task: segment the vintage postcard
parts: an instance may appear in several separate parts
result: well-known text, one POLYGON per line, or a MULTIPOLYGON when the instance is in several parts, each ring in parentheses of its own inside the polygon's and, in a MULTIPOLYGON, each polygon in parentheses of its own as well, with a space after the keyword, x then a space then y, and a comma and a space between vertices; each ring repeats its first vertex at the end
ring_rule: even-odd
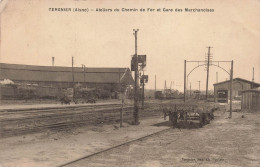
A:
POLYGON ((202 166, 258 166, 260 159, 259 151, 260 75, 260 0, 199 0, 195 1, 191 0, 0 0, 0 167, 4 167, 95 166, 143 167, 202 166))

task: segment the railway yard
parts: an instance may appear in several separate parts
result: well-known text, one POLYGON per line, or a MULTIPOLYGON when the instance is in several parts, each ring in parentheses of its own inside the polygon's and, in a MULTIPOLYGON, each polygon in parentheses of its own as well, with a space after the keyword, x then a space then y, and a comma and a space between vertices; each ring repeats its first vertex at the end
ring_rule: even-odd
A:
POLYGON ((59 0, 0 0, 0 167, 256 167, 260 166, 260 75, 259 71, 260 39, 260 0, 249 1, 235 0, 217 3, 207 0, 193 1, 189 0, 179 1, 170 0, 164 1, 141 1, 119 0, 115 1, 59 0))
POLYGON ((228 120, 227 106, 220 106, 220 110, 214 112, 215 118, 208 124, 200 127, 198 121, 178 122, 178 126, 172 128, 172 123, 165 119, 161 107, 173 102, 179 104, 178 100, 149 100, 145 102, 144 110, 140 110, 140 125, 132 125, 133 109, 133 105, 130 103, 124 107, 123 116, 123 127, 119 128, 119 122, 121 105, 119 101, 112 101, 108 103, 103 103, 80 105, 47 105, 43 108, 36 105, 28 105, 15 109, 15 107, 1 106, 0 119, 1 123, 0 140, 0 166, 8 167, 15 166, 130 166, 257 166, 259 163, 259 145, 259 126, 258 113, 253 113, 233 112, 233 118, 228 120))

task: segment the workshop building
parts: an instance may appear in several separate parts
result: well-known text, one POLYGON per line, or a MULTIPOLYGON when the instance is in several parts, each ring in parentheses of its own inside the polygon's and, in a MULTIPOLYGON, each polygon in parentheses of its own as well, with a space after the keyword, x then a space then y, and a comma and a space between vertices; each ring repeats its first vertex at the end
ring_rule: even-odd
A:
POLYGON ((120 78, 124 76, 124 82, 128 82, 127 84, 133 85, 134 81, 131 75, 131 72, 129 68, 85 68, 85 72, 82 67, 73 67, 47 66, 22 65, 14 64, 10 64, 0 63, 0 80, 8 79, 12 81, 16 84, 22 84, 20 83, 31 84, 35 84, 41 86, 45 86, 65 89, 68 88, 72 88, 73 84, 77 84, 79 83, 85 86, 99 88, 114 91, 120 87, 121 83, 120 78), (127 73, 127 76, 123 74, 127 73))
MULTIPOLYGON (((252 89, 259 87, 260 87, 260 84, 240 78, 235 78, 234 80, 233 78, 232 91, 232 99, 237 100, 241 100, 241 98, 242 92, 247 90, 252 89)), ((228 102, 228 101, 230 98, 230 80, 227 80, 222 82, 216 83, 214 85, 214 98, 215 102, 228 102)))

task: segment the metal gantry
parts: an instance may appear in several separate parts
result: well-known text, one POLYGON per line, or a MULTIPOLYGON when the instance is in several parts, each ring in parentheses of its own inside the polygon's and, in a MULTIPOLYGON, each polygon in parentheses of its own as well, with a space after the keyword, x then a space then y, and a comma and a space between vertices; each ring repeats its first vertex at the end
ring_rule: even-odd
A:
MULTIPOLYGON (((232 91, 233 87, 232 89, 233 77, 233 60, 229 61, 210 61, 213 62, 209 65, 215 66, 225 71, 230 77, 230 113, 229 118, 232 118, 232 91), (221 63, 231 63, 231 65, 230 72, 229 72, 218 64, 221 63), (217 65, 215 64, 212 63, 217 63, 217 65)), ((186 102, 186 90, 187 84, 185 83, 189 83, 185 81, 187 81, 189 76, 193 71, 199 67, 208 65, 204 62, 206 61, 190 61, 184 60, 184 102, 186 102), (187 76, 186 73, 186 69, 187 63, 198 63, 198 65, 191 70, 188 74, 187 76), (200 64, 200 63, 204 63, 205 64, 200 64)))

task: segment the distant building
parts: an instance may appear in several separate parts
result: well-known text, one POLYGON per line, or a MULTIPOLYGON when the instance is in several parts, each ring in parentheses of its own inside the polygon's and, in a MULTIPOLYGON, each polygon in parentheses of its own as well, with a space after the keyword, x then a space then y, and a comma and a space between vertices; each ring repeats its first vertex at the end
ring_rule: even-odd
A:
MULTIPOLYGON (((234 80, 233 78, 232 91, 232 98, 240 98, 242 94, 243 91, 255 88, 260 87, 260 84, 258 83, 253 82, 243 79, 239 78, 235 78, 234 80)), ((228 81, 225 81, 217 83, 214 84, 214 96, 215 102, 228 102, 230 95, 230 80, 226 80, 228 81)))
POLYGON ((49 86, 59 88, 73 88, 73 83, 75 84, 79 83, 83 85, 87 85, 89 87, 95 87, 108 90, 114 91, 118 90, 121 83, 120 78, 124 75, 123 80, 128 82, 128 84, 133 84, 134 81, 131 75, 131 71, 127 68, 85 68, 85 72, 81 67, 74 67, 72 73, 72 67, 45 66, 24 65, 0 63, 0 80, 8 79, 14 82, 15 84, 20 83, 36 84, 40 86, 49 86), (127 71, 127 75, 123 74, 127 71))

